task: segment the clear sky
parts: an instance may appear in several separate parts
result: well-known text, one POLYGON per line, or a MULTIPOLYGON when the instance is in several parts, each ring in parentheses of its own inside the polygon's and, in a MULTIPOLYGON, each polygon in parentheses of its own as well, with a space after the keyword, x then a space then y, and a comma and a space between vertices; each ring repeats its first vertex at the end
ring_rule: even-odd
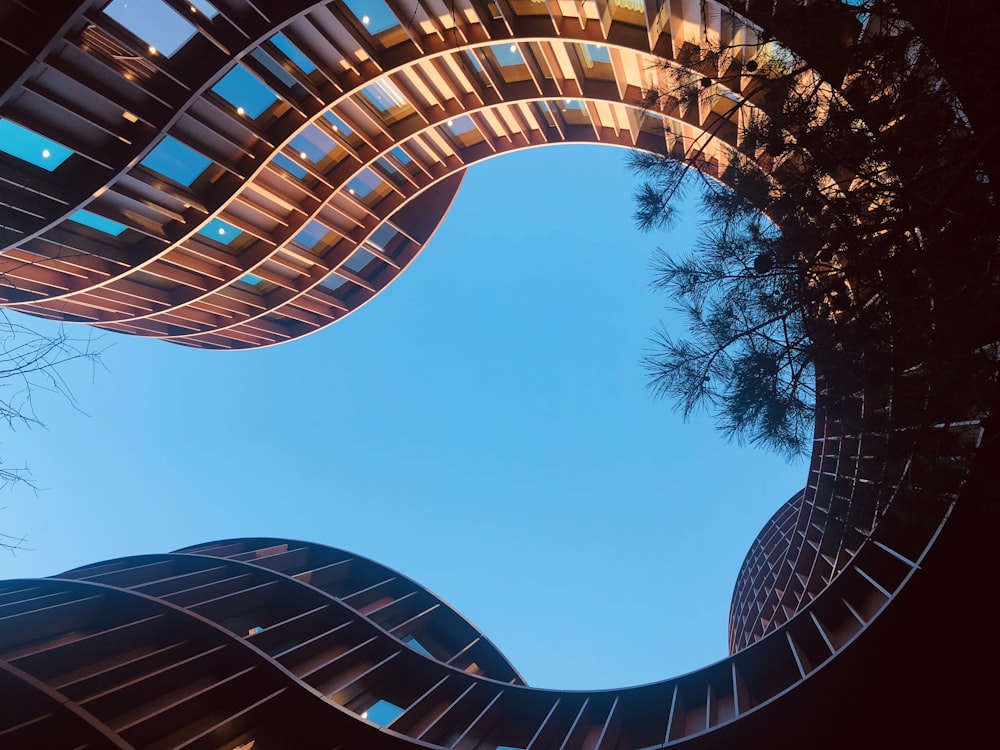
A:
POLYGON ((68 372, 81 412, 44 393, 36 401, 47 428, 3 434, 0 454, 9 466, 28 464, 43 492, 13 489, 0 498, 0 530, 27 536, 26 551, 0 556, 0 578, 50 575, 84 563, 237 536, 284 536, 344 547, 398 569, 442 596, 485 632, 534 686, 562 688, 608 688, 657 680, 698 668, 725 655, 729 600, 742 557, 766 520, 806 480, 806 465, 723 443, 707 418, 684 424, 668 403, 650 400, 639 362, 666 302, 648 289, 650 252, 659 244, 675 249, 689 245, 696 212, 670 236, 638 235, 630 224, 633 179, 616 148, 561 146, 518 153, 475 166, 439 234, 398 280, 368 305, 326 330, 275 348, 244 352, 207 352, 124 335, 105 334, 104 370, 68 372))

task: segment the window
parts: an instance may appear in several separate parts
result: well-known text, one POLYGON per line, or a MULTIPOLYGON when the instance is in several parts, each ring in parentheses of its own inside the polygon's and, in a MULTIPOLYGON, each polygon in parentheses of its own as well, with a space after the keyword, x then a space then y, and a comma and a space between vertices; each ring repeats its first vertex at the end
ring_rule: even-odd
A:
POLYGON ((508 43, 504 42, 484 48, 488 56, 492 58, 505 82, 512 83, 524 80, 529 80, 531 77, 520 47, 515 43, 508 43))
POLYGON ((476 125, 468 115, 464 115, 447 121, 447 128, 453 135, 458 136, 476 129, 476 125))
POLYGON ((314 124, 310 124, 303 132, 290 142, 290 146, 297 154, 300 159, 308 161, 318 165, 323 164, 330 159, 335 161, 347 153, 341 145, 314 124))
POLYGON ((349 194, 359 198, 365 198, 384 183, 374 172, 367 168, 346 184, 349 194))
POLYGON ((372 235, 369 239, 367 243, 384 252, 389 244, 399 233, 394 227, 387 223, 383 223, 372 235))
POLYGON ((258 117, 277 100, 277 95, 267 86, 242 65, 237 65, 223 78, 214 86, 212 90, 232 105, 239 114, 245 114, 254 119, 258 117))
POLYGON ((48 171, 52 171, 65 161, 73 152, 69 149, 11 121, 0 118, 0 150, 17 158, 40 167, 48 171))
POLYGON ((411 637, 404 640, 405 643, 411 648, 425 655, 433 658, 429 650, 424 647, 416 638, 411 637))
MULTIPOLYGON (((106 15, 114 20, 148 45, 150 54, 169 57, 184 45, 196 32, 195 27, 182 16, 174 11, 161 0, 114 0, 102 9, 106 15)), ((216 15, 214 7, 207 3, 201 1, 191 4, 198 10, 209 17, 216 15)))
POLYGON ((279 33, 272 37, 271 41, 280 51, 306 75, 312 73, 316 68, 315 64, 296 46, 283 34, 279 33))
POLYGON ((577 46, 581 51, 581 57, 583 57, 586 67, 590 68, 596 63, 601 63, 610 64, 611 60, 610 53, 606 45, 602 44, 582 44, 577 46))
POLYGON ((332 125, 334 131, 339 132, 345 136, 353 134, 353 132, 343 121, 331 113, 327 112, 324 116, 324 119, 332 125))
POLYGON ((472 118, 467 115, 463 115, 447 121, 445 126, 453 141, 459 148, 467 147, 484 140, 482 135, 472 118))
POLYGON ((344 4, 350 11, 364 26, 369 34, 375 35, 400 25, 399 20, 396 16, 382 0, 344 0, 344 4))
POLYGON ((360 715, 364 718, 378 725, 385 726, 389 724, 403 713, 403 709, 388 701, 384 700, 379 700, 360 715))
POLYGON ((217 218, 212 220, 205 226, 197 233, 225 245, 229 245, 242 234, 241 230, 217 218))
POLYGON ((388 78, 373 83, 363 89, 362 93, 375 107, 380 113, 399 115, 403 109, 413 110, 405 96, 388 78))
POLYGON ((126 230, 127 226, 86 210, 78 210, 68 218, 70 220, 97 230, 108 235, 117 236, 126 230))
POLYGON ((587 124, 590 120, 588 111, 585 102, 579 99, 565 99, 560 102, 559 106, 563 117, 567 124, 574 125, 587 124))
POLYGON ((310 249, 314 248, 332 231, 318 221, 312 220, 295 236, 294 240, 298 243, 310 249))
POLYGON ((308 172, 305 168, 298 164, 288 157, 283 154, 276 154, 271 162, 286 172, 301 180, 307 176, 308 172))
POLYGON ((370 262, 376 260, 375 256, 371 253, 363 248, 358 248, 341 266, 359 275, 367 267, 370 262))
POLYGON ((213 163, 208 158, 170 136, 166 136, 147 156, 140 164, 183 185, 188 186, 213 163))
POLYGON ((517 44, 513 43, 504 43, 502 44, 492 45, 489 49, 491 50, 498 64, 502 66, 522 65, 524 62, 523 57, 517 44))

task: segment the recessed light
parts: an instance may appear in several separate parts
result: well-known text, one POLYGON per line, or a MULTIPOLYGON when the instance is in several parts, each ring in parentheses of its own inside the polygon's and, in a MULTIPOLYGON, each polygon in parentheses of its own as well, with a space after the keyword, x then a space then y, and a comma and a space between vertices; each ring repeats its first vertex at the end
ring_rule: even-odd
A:
POLYGON ((131 123, 136 123, 138 119, 136 115, 128 111, 124 111, 122 117, 131 123))
POLYGON ((511 53, 516 53, 517 51, 517 45, 515 44, 511 44, 509 49, 511 53))
POLYGON ((49 149, 43 149, 42 152, 42 157, 44 158, 48 158, 52 155, 49 149))
POLYGON ((306 152, 302 151, 299 152, 299 157, 304 160, 307 159, 307 155, 306 152))
POLYGON ((353 188, 349 188, 349 193, 354 196, 355 192, 353 188))
POLYGON ((454 120, 448 120, 446 124, 450 127, 454 125, 454 120))
POLYGON ((189 8, 191 13, 196 13, 198 12, 196 7, 193 5, 192 4, 189 8))
POLYGON ((338 126, 334 124, 333 126, 332 124, 332 128, 334 132, 339 132, 339 130, 338 126))
POLYGON ((224 227, 219 227, 218 232, 219 235, 225 235, 226 233, 226 231, 224 227))
POLYGON ((368 25, 370 24, 370 17, 367 15, 363 15, 362 19, 361 19, 363 24, 367 26, 368 25))
POLYGON ((236 111, 238 115, 242 116, 246 113, 243 107, 237 107, 236 111))
POLYGON ((150 45, 148 48, 148 51, 150 55, 155 55, 157 54, 157 50, 155 46, 150 45))

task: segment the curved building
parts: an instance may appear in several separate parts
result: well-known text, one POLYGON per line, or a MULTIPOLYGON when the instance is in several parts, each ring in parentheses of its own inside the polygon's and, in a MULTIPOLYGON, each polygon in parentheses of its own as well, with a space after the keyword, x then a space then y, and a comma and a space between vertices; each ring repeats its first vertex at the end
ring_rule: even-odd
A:
POLYGON ((717 175, 735 138, 736 125, 711 128, 726 110, 646 111, 645 95, 659 80, 654 61, 707 34, 726 34, 720 8, 712 9, 706 29, 697 4, 668 4, 648 22, 639 2, 561 3, 414 2, 412 9, 379 0, 333 2, 220 0, 214 3, 159 0, 48 2, 43 10, 8 2, 0 36, 10 57, 0 84, 0 165, 4 170, 0 248, 0 302, 23 312, 207 348, 243 348, 275 344, 316 330, 351 312, 389 284, 427 244, 449 207, 468 165, 514 150, 561 143, 599 143, 663 153, 706 139, 702 169, 717 175))
MULTIPOLYGON (((181 748, 212 750, 295 748, 453 748, 489 750, 634 750, 679 745, 696 748, 971 745, 991 729, 998 671, 992 602, 1000 436, 995 418, 996 312, 947 284, 951 266, 995 269, 995 243, 979 254, 956 246, 953 259, 924 258, 935 294, 932 315, 888 328, 887 357, 841 378, 821 371, 815 437, 806 486, 779 509, 754 542, 738 575, 730 617, 730 656, 695 672, 648 685, 605 691, 559 691, 531 688, 485 635, 420 585, 369 560, 319 545, 276 539, 225 540, 167 553, 112 560, 44 579, 0 583, 0 748, 181 748), (958 339, 993 375, 975 380, 959 367, 927 375, 921 338, 958 339), (955 337, 956 312, 968 305, 971 336, 955 337)), ((713 2, 479 0, 382 2, 57 0, 40 13, 21 2, 3 4, 0 165, 4 304, 26 312, 209 348, 259 347, 303 335, 342 317, 385 287, 429 241, 472 162, 515 149, 573 140, 612 143, 688 159, 721 180, 741 130, 720 96, 666 112, 645 109, 655 59, 681 59, 686 47, 720 42, 737 50, 766 48, 779 3, 732 3, 744 16, 713 2), (184 24, 143 26, 131 10, 160 5, 184 24)), ((958 118, 973 134, 981 186, 1000 171, 1000 141, 977 75, 1000 82, 989 49, 964 44, 970 23, 998 15, 973 0, 948 5, 912 0, 905 11, 962 102, 958 118)), ((821 71, 839 71, 845 91, 863 77, 836 64, 861 31, 830 26, 830 43, 796 51, 821 71)), ((689 71, 703 88, 720 86, 711 70, 689 71)), ((738 88, 746 61, 728 58, 738 88)), ((886 261, 885 276, 909 274, 886 261)))

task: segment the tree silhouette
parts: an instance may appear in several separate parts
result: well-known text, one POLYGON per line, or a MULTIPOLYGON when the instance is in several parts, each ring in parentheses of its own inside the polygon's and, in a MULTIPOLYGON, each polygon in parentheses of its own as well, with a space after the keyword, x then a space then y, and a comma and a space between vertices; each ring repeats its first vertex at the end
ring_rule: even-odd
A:
MULTIPOLYGON (((636 223, 642 230, 662 229, 676 219, 675 204, 692 180, 702 182, 704 222, 699 242, 688 254, 657 253, 653 285, 686 314, 689 329, 683 338, 658 330, 646 362, 654 395, 673 398, 684 415, 707 407, 725 435, 795 456, 808 448, 814 401, 846 398, 873 371, 904 373, 927 386, 975 373, 985 386, 992 382, 997 309, 996 250, 992 228, 994 192, 981 162, 981 145, 932 57, 893 3, 877 1, 852 4, 823 0, 807 4, 776 3, 764 30, 748 35, 742 17, 729 17, 731 44, 684 48, 678 64, 663 65, 664 85, 650 93, 648 107, 670 111, 700 107, 724 114, 709 122, 704 138, 684 144, 667 158, 636 153, 631 166, 645 180, 636 193, 636 223), (735 125, 738 143, 717 182, 700 171, 709 137, 735 125), (817 395, 815 372, 837 372, 817 395), (969 312, 978 313, 980 325, 968 326, 969 312), (795 52, 809 50, 809 64, 795 52)), ((953 417, 943 401, 925 413, 926 421, 953 417)))

